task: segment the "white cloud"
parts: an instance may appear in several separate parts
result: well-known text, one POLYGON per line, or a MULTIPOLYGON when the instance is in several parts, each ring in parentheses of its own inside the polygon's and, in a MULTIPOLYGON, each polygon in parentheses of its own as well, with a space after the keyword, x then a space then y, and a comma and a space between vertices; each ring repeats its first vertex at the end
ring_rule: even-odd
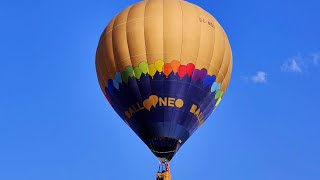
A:
POLYGON ((312 59, 313 66, 314 65, 316 66, 319 65, 320 57, 320 52, 315 52, 317 53, 314 53, 311 55, 312 59))
POLYGON ((307 72, 313 68, 318 67, 316 66, 320 65, 320 52, 318 51, 319 52, 310 53, 309 55, 303 56, 299 54, 300 55, 296 56, 290 58, 281 65, 281 67, 280 67, 282 72, 300 73, 304 73, 307 72))
POLYGON ((256 74, 256 75, 250 77, 250 80, 255 83, 266 83, 267 81, 267 73, 262 71, 258 71, 256 74))
POLYGON ((298 57, 294 57, 292 58, 288 61, 282 64, 281 69, 284 73, 285 72, 302 73, 302 66, 301 62, 300 62, 302 58, 300 56, 298 57))
POLYGON ((257 74, 250 76, 242 76, 241 78, 243 81, 256 83, 257 84, 262 84, 267 83, 267 73, 263 71, 259 71, 257 72, 255 73, 257 74))

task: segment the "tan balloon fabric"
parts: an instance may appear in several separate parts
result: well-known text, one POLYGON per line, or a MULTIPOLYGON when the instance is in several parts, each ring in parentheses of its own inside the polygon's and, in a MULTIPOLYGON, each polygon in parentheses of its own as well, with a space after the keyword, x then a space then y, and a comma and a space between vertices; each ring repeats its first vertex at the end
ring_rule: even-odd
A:
POLYGON ((145 2, 141 2, 137 4, 131 7, 131 8, 128 15, 127 26, 128 31, 127 32, 127 39, 129 50, 129 52, 132 64, 134 67, 138 66, 140 61, 147 61, 146 49, 145 42, 145 32, 144 27, 145 21, 144 17, 145 13, 145 7, 146 3, 145 2))
POLYGON ((99 82, 102 89, 106 88, 108 79, 113 79, 116 72, 123 72, 127 66, 137 67, 142 62, 146 62, 152 64, 159 60, 169 63, 176 60, 185 65, 189 63, 193 63, 197 69, 207 69, 209 75, 217 75, 217 83, 222 83, 221 90, 226 91, 230 80, 232 69, 232 54, 230 45, 227 37, 223 29, 214 17, 204 10, 197 6, 188 2, 180 0, 150 0, 143 1, 129 7, 116 16, 109 24, 101 36, 97 50, 96 61, 96 65, 99 82))

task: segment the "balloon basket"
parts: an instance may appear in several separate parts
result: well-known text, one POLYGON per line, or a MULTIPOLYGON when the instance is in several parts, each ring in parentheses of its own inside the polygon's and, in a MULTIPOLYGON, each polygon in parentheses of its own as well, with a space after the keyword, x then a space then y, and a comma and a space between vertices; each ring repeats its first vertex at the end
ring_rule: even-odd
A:
POLYGON ((170 172, 170 167, 167 161, 163 161, 159 163, 159 168, 156 176, 156 180, 172 180, 172 178, 170 172))

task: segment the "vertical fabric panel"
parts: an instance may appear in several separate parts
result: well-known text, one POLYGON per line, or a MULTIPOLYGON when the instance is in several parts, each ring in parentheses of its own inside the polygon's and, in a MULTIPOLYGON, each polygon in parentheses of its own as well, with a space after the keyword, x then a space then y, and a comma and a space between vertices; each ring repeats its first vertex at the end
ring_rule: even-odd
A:
POLYGON ((150 0, 152 1, 147 1, 145 12, 145 20, 144 27, 145 39, 146 51, 148 62, 149 63, 153 63, 157 60, 163 60, 163 0, 150 0))
POLYGON ((104 49, 105 57, 106 58, 101 61, 105 61, 108 65, 107 67, 108 71, 108 75, 107 76, 112 78, 113 80, 115 72, 119 71, 119 70, 116 63, 113 51, 113 46, 112 35, 115 18, 112 18, 114 19, 110 22, 105 31, 104 37, 101 40, 104 44, 100 46, 104 49))
POLYGON ((182 46, 181 61, 182 64, 194 63, 196 62, 199 50, 200 38, 200 30, 201 32, 199 18, 197 10, 193 5, 187 2, 184 2, 180 5, 182 6, 182 10, 183 18, 182 16, 183 32, 183 38, 182 42, 183 42, 182 46))
POLYGON ((200 37, 200 41, 198 57, 197 63, 195 64, 197 69, 203 69, 201 68, 209 69, 210 63, 212 58, 214 47, 214 29, 208 24, 213 21, 212 20, 210 16, 207 15, 201 8, 197 7, 199 15, 199 20, 201 28, 200 37))
POLYGON ((226 75, 231 58, 231 51, 228 41, 228 40, 225 36, 225 49, 224 58, 220 69, 219 74, 217 77, 217 82, 222 82, 226 75))
POLYGON ((212 65, 214 67, 213 72, 216 76, 219 76, 219 70, 222 64, 225 52, 225 39, 223 36, 224 33, 222 28, 219 24, 215 22, 215 29, 216 31, 215 36, 214 51, 213 56, 211 61, 213 62, 212 65))
POLYGON ((112 38, 113 50, 116 64, 118 65, 119 71, 123 71, 126 67, 131 65, 131 61, 128 47, 127 36, 126 26, 128 13, 131 8, 132 7, 129 7, 118 15, 115 20, 113 27, 112 38))
POLYGON ((228 72, 227 70, 226 76, 222 83, 221 90, 222 88, 222 91, 226 92, 228 85, 229 85, 231 76, 232 68, 233 64, 232 66, 232 60, 230 60, 230 63, 228 67, 228 72))
POLYGON ((181 5, 179 1, 165 0, 164 0, 164 4, 163 25, 163 30, 164 36, 163 34, 164 47, 163 51, 164 58, 164 62, 167 63, 172 61, 173 60, 180 60, 181 51, 182 39, 182 14, 181 5))
POLYGON ((107 64, 108 63, 106 59, 107 59, 106 56, 105 49, 103 48, 106 44, 103 36, 103 39, 99 41, 100 46, 98 46, 97 51, 97 57, 99 60, 100 61, 96 61, 96 66, 97 70, 101 75, 101 80, 102 78, 105 82, 106 81, 110 78, 114 78, 111 76, 110 75, 109 70, 107 64))
POLYGON ((145 42, 144 31, 144 18, 146 2, 140 2, 132 7, 129 12, 127 21, 127 25, 126 29, 127 31, 127 39, 129 50, 130 55, 133 67, 134 66, 135 67, 139 65, 141 61, 147 61, 145 42))
POLYGON ((209 16, 210 21, 208 25, 212 28, 213 32, 211 33, 213 40, 212 51, 213 49, 211 57, 209 60, 210 62, 209 68, 206 70, 208 70, 208 74, 211 75, 216 75, 216 74, 218 71, 216 67, 214 65, 214 61, 213 59, 214 55, 216 52, 215 46, 217 34, 218 32, 216 28, 217 24, 219 24, 215 18, 210 14, 206 12, 207 16, 209 16))

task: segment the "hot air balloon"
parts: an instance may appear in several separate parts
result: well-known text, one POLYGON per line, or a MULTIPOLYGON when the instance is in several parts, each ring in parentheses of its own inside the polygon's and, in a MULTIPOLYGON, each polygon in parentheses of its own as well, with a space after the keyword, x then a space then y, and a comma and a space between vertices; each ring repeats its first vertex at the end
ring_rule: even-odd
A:
POLYGON ((100 86, 106 98, 117 113, 123 120, 141 139, 162 163, 167 163, 172 159, 179 149, 188 139, 206 120, 219 104, 224 96, 230 81, 232 69, 232 51, 226 33, 214 17, 198 6, 182 0, 145 0, 131 6, 126 9, 113 18, 101 35, 96 54, 96 69, 100 86))

